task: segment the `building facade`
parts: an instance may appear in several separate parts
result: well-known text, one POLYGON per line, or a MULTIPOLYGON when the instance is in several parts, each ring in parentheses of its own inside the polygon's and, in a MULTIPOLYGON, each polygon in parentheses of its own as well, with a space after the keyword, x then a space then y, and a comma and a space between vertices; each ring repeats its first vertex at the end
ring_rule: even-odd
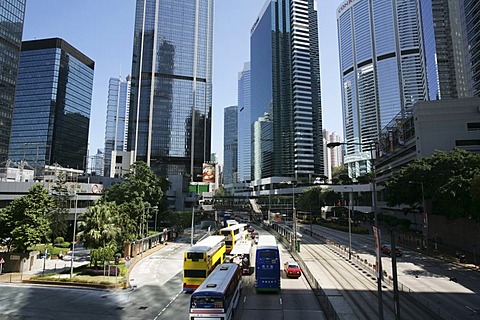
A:
POLYGON ((246 62, 243 69, 238 76, 238 129, 237 127, 238 135, 238 152, 237 159, 238 163, 237 176, 238 181, 251 181, 251 122, 250 118, 251 112, 251 77, 250 62, 246 62))
POLYGON ((224 152, 223 150, 224 158, 224 170, 223 183, 227 184, 232 183, 237 181, 238 151, 238 106, 229 106, 224 109, 224 152))
POLYGON ((2 0, 0 4, 0 15, 1 19, 0 26, 0 70, 2 70, 0 76, 0 166, 5 166, 7 158, 11 131, 13 111, 19 60, 22 41, 24 19, 26 4, 26 0, 2 0))
POLYGON ((464 46, 467 56, 466 66, 469 91, 469 96, 480 97, 480 42, 478 41, 480 26, 480 18, 478 14, 480 10, 480 2, 476 0, 457 0, 460 5, 460 14, 462 17, 462 29, 464 36, 464 46))
POLYGON ((462 98, 471 96, 471 90, 469 90, 469 83, 467 67, 468 59, 462 23, 462 16, 460 3, 464 1, 432 0, 420 0, 421 10, 422 32, 428 84, 428 100, 451 99, 462 98))
POLYGON ((50 164, 57 164, 63 167, 81 170, 86 170, 88 140, 94 71, 94 62, 89 58, 64 40, 59 38, 23 41, 21 52, 12 125, 12 131, 8 156, 10 160, 18 162, 26 161, 35 168, 40 168, 50 164))
POLYGON ((345 161, 349 168, 349 174, 353 179, 370 171, 369 163, 371 143, 377 140, 381 129, 393 119, 397 114, 411 110, 415 102, 427 99, 427 80, 421 33, 421 13, 418 1, 386 1, 355 0, 343 2, 337 9, 337 19, 340 65, 342 104, 344 123, 345 161))
POLYGON ((201 181, 202 173, 202 164, 209 158, 211 149, 212 68, 214 0, 192 1, 183 1, 181 6, 177 0, 137 0, 136 7, 132 68, 130 112, 129 117, 127 151, 133 151, 135 161, 145 161, 155 173, 164 176, 182 176, 182 183, 171 186, 179 195, 188 191, 188 181, 201 181))
POLYGON ((272 146, 273 154, 271 168, 272 175, 290 177, 295 180, 310 179, 315 174, 324 174, 323 140, 317 138, 322 136, 322 123, 318 37, 317 8, 316 0, 273 0, 267 1, 251 30, 251 125, 266 113, 270 115, 273 128, 273 137, 272 146))
POLYGON ((128 120, 130 100, 130 76, 127 76, 125 80, 118 78, 110 78, 109 83, 106 120, 104 158, 104 171, 105 176, 111 176, 111 169, 112 151, 126 151, 126 147, 128 131, 128 120))
POLYGON ((252 140, 253 138, 253 149, 252 153, 254 171, 253 175, 255 181, 260 180, 264 177, 273 177, 273 154, 274 150, 273 143, 273 123, 269 114, 265 112, 264 116, 258 118, 253 125, 252 140))

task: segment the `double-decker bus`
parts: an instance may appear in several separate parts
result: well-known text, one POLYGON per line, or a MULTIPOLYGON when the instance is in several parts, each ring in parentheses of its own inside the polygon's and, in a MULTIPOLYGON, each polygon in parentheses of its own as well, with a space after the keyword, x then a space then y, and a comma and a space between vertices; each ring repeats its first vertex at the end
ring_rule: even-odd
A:
POLYGON ((256 251, 255 276, 255 289, 257 292, 264 291, 268 291, 279 292, 281 287, 280 282, 280 261, 278 245, 274 236, 270 235, 260 235, 259 238, 256 251))
POLYGON ((235 243, 241 240, 247 240, 248 238, 248 234, 247 225, 245 224, 236 224, 220 229, 219 234, 225 237, 226 251, 227 254, 230 254, 231 251, 235 245, 235 243))
POLYGON ((207 277, 214 269, 218 265, 224 262, 226 250, 225 241, 225 237, 220 235, 212 235, 198 242, 187 250, 184 254, 183 275, 183 292, 193 292, 207 277))
POLYGON ((216 267, 215 269, 195 291, 190 298, 190 309, 189 320, 208 319, 220 319, 229 320, 233 319, 235 309, 239 300, 242 283, 240 268, 236 263, 225 263, 216 267))
POLYGON ((236 243, 234 247, 230 253, 230 255, 234 257, 234 262, 240 265, 243 276, 245 274, 250 275, 253 270, 251 269, 253 241, 249 240, 243 240, 236 243))

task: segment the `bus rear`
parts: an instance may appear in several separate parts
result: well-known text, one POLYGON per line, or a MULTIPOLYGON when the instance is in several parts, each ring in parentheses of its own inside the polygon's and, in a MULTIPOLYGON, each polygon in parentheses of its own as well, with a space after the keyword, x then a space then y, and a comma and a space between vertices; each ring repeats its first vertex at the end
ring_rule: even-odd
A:
POLYGON ((240 290, 242 284, 240 270, 238 265, 230 263, 226 263, 218 266, 207 278, 204 282, 190 297, 190 310, 189 319, 192 320, 229 320, 233 319, 233 314, 240 297, 240 290))
POLYGON ((266 291, 275 292, 279 292, 281 288, 280 279, 280 260, 278 247, 274 236, 262 235, 259 239, 256 252, 255 279, 255 288, 257 292, 266 291))

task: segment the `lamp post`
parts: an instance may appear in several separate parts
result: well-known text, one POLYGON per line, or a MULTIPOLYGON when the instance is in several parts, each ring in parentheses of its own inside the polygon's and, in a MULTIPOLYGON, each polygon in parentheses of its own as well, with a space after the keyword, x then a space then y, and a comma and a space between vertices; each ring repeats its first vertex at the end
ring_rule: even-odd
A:
POLYGON ((152 209, 155 211, 154 228, 155 233, 157 230, 157 224, 158 210, 158 206, 153 206, 152 209))
MULTIPOLYGON (((379 235, 377 212, 376 180, 375 165, 374 161, 373 152, 377 142, 375 141, 370 141, 365 143, 347 142, 332 142, 327 144, 327 148, 332 148, 337 147, 341 145, 350 145, 369 146, 370 148, 371 174, 372 172, 372 207, 374 214, 374 230, 377 235, 379 235)), ((383 320, 383 312, 382 289, 382 283, 381 285, 383 271, 382 273, 381 255, 379 239, 380 241, 380 236, 376 236, 376 254, 377 276, 377 288, 378 306, 379 320, 383 320)))
POLYGON ((78 195, 75 189, 75 204, 74 219, 73 230, 72 249, 71 261, 70 272, 70 278, 74 277, 73 276, 73 263, 75 254, 75 250, 76 232, 77 217, 78 199, 78 195))
POLYGON ((292 186, 292 209, 293 229, 293 234, 294 232, 293 242, 294 250, 297 251, 297 221, 296 217, 295 198, 295 187, 296 181, 284 181, 279 183, 287 184, 291 184, 292 186))
POLYGON ((352 240, 351 221, 351 212, 352 214, 354 209, 353 204, 353 187, 345 187, 346 189, 348 188, 350 189, 349 198, 349 202, 351 209, 349 208, 348 213, 348 220, 349 246, 349 254, 348 259, 351 260, 352 244, 352 240))

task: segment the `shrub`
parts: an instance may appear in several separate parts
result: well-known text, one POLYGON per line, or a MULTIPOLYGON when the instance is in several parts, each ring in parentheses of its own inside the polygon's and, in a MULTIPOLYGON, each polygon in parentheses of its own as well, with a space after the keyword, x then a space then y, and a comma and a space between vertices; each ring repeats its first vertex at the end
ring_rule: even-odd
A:
POLYGON ((109 269, 105 269, 98 267, 87 268, 81 271, 80 275, 99 276, 107 275, 114 276, 119 276, 120 274, 120 270, 118 267, 114 266, 109 266, 109 269))
POLYGON ((56 246, 62 248, 68 248, 72 245, 71 244, 70 242, 63 242, 61 243, 57 243, 56 246))
POLYGON ((56 239, 55 237, 54 244, 56 245, 64 243, 65 241, 63 237, 57 237, 56 239))

